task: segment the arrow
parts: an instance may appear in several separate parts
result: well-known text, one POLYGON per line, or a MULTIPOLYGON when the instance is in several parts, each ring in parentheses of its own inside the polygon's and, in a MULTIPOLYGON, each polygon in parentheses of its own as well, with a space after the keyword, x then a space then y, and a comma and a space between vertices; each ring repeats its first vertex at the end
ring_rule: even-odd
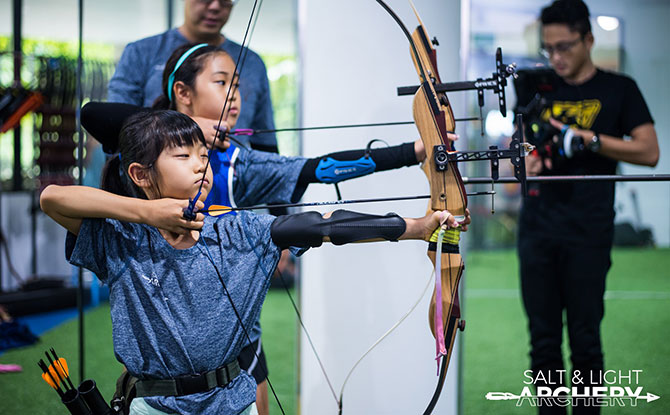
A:
POLYGON ((55 371, 52 372, 53 369, 50 369, 43 360, 39 360, 38 365, 42 371, 42 376, 43 380, 57 392, 62 399, 64 394, 60 388, 60 382, 55 371))
MULTIPOLYGON (((367 127, 393 126, 404 125, 410 125, 414 124, 414 121, 400 121, 398 122, 386 122, 374 123, 352 124, 305 127, 297 127, 273 129, 261 129, 257 130, 251 129, 236 129, 227 133, 231 135, 249 135, 265 133, 270 133, 294 131, 305 131, 316 130, 337 129, 354 128, 367 127)), ((478 117, 465 117, 455 119, 455 121, 477 121, 481 119, 478 117)))
MULTIPOLYGON (((389 201, 398 201, 422 199, 429 199, 431 195, 419 195, 417 196, 408 196, 381 198, 371 198, 331 201, 298 203, 288 204, 276 204, 262 205, 243 207, 233 207, 222 205, 210 205, 209 209, 197 211, 200 213, 207 213, 211 216, 219 216, 234 211, 253 210, 275 208, 302 207, 339 205, 362 203, 369 203, 389 201)), ((496 191, 483 191, 479 192, 474 192, 466 194, 469 196, 494 195, 496 191)))
MULTIPOLYGON (((516 395, 512 393, 506 392, 488 392, 485 396, 487 400, 515 400, 523 398, 541 398, 536 395, 524 396, 516 395)), ((648 392, 646 396, 637 396, 639 397, 631 396, 615 397, 611 396, 608 398, 627 398, 639 400, 644 400, 650 402, 660 399, 660 396, 648 392)), ((555 398, 567 399, 565 398, 573 399, 573 397, 567 396, 559 396, 555 398)), ((542 397, 545 398, 551 398, 549 397, 542 397)))
POLYGON ((647 402, 651 402, 661 398, 661 397, 651 393, 647 393, 647 395, 645 396, 641 396, 637 397, 637 399, 646 400, 647 402))
POLYGON ((56 353, 54 348, 50 348, 50 352, 52 353, 54 360, 52 366, 54 366, 60 377, 66 380, 70 387, 70 389, 75 389, 73 384, 69 377, 69 372, 68 365, 64 357, 60 359, 56 353))
POLYGON ((513 394, 514 393, 504 392, 488 392, 486 395, 486 399, 489 400, 512 400, 519 399, 522 397, 521 396, 513 394))

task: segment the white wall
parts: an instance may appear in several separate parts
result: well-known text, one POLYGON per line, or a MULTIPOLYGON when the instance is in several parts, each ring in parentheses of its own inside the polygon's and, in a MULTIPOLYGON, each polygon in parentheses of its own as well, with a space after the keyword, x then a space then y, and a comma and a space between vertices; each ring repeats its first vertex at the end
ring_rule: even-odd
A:
MULTIPOLYGON (((61 278, 69 284, 73 270, 65 259, 65 230, 54 221, 49 218, 38 209, 36 213, 36 253, 33 252, 33 243, 31 233, 31 192, 5 192, 0 195, 0 226, 7 240, 7 245, 12 265, 23 282, 35 276, 61 278), (37 257, 36 264, 36 274, 32 273, 32 258, 35 253, 37 257)), ((1 288, 6 291, 17 290, 21 284, 10 273, 9 264, 4 252, 2 252, 0 262, 0 269, 2 277, 1 288)))
MULTIPOLYGON (((411 97, 396 97, 396 86, 416 84, 417 76, 410 59, 407 40, 391 17, 373 1, 300 0, 299 5, 299 33, 302 70, 302 126, 411 120, 411 97)), ((426 256, 426 244, 422 242, 386 243, 337 247, 327 246, 308 252, 302 259, 301 307, 306 325, 338 394, 344 378, 359 356, 417 300, 431 273, 430 263, 426 256)), ((396 414, 419 413, 425 409, 436 385, 435 345, 426 320, 430 290, 411 317, 360 365, 346 386, 344 414, 396 414)), ((459 79, 460 0, 420 0, 415 2, 431 35, 439 38, 439 68, 444 81, 459 79)), ((311 157, 345 149, 363 148, 370 139, 382 138, 392 145, 414 140, 418 135, 414 126, 309 132, 303 135, 303 155, 311 157)), ((415 167, 377 174, 340 184, 343 199, 426 194, 428 186, 424 175, 415 167)), ((302 414, 336 414, 337 407, 303 334, 301 343, 300 400, 302 414)), ((404 216, 423 216, 426 201, 346 206, 347 209, 375 213, 397 212, 404 216)), ((452 359, 448 381, 435 414, 454 413, 456 400, 456 359, 452 359)), ((335 200, 333 186, 312 185, 304 197, 306 201, 335 200)), ((407 1, 397 0, 389 3, 412 31, 416 21, 407 1)))
MULTIPOLYGON (((657 167, 653 169, 622 163, 622 173, 629 174, 670 173, 670 120, 667 116, 670 112, 670 102, 667 98, 670 94, 670 44, 667 40, 670 36, 670 2, 662 0, 651 0, 631 2, 626 0, 596 0, 588 2, 593 14, 610 14, 623 20, 623 37, 624 57, 622 69, 636 80, 645 98, 654 119, 659 141, 661 157, 657 167)), ((634 224, 645 227, 652 227, 658 246, 670 246, 670 182, 653 182, 651 183, 626 183, 617 185, 617 221, 630 221, 634 224), (641 222, 637 221, 632 205, 630 195, 630 189, 636 189, 640 203, 641 222)))

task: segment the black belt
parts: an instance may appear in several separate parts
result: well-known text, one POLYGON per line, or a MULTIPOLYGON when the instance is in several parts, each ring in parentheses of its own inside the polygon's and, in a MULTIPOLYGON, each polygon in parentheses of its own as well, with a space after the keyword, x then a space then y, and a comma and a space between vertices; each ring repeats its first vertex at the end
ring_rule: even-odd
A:
POLYGON ((240 368, 237 360, 234 361, 218 368, 201 374, 180 376, 173 379, 161 380, 148 379, 144 380, 140 380, 135 384, 136 392, 136 397, 157 396, 180 396, 206 392, 216 387, 224 387, 240 374, 240 368))

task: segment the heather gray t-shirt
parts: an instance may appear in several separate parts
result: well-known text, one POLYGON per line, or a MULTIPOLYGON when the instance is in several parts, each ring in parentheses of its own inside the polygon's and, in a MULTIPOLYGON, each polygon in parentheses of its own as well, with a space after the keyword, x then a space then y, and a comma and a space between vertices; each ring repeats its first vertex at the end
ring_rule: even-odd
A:
MULTIPOLYGON (((291 197, 294 193, 300 173, 307 159, 300 157, 287 157, 274 153, 252 150, 232 146, 226 151, 216 151, 211 153, 211 164, 214 176, 214 185, 205 202, 206 206, 216 204, 228 206, 250 206, 266 204, 292 203, 291 197)), ((253 343, 261 337, 261 328, 259 318, 250 330, 250 338, 253 343)), ((298 193, 297 198, 303 195, 298 193)))
MULTIPOLYGON (((247 340, 213 265, 212 260, 218 269, 246 328, 250 328, 258 317, 273 273, 280 257, 280 250, 271 240, 270 229, 274 216, 240 212, 236 215, 224 215, 218 218, 206 217, 200 240, 191 248, 178 250, 169 245, 156 228, 147 225, 122 222, 111 219, 84 219, 78 236, 68 234, 68 257, 71 263, 91 270, 109 287, 115 357, 136 377, 162 379, 208 371, 235 360, 247 340)), ((243 371, 227 387, 180 397, 146 397, 147 403, 159 410, 189 415, 208 413, 239 413, 255 401, 256 385, 252 377, 243 371)))

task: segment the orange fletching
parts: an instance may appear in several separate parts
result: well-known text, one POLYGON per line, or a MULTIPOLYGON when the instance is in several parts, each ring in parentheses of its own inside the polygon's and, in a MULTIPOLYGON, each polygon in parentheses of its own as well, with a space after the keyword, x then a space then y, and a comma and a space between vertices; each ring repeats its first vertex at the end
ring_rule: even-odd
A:
POLYGON ((232 208, 228 206, 220 205, 211 205, 207 210, 207 214, 211 216, 219 216, 228 213, 232 211, 232 208))
POLYGON ((50 368, 51 371, 55 366, 55 369, 58 373, 60 376, 60 378, 64 379, 69 376, 69 372, 67 363, 65 359, 61 357, 56 361, 54 363, 50 368))
POLYGON ((49 384, 53 389, 58 389, 60 383, 56 374, 54 372, 53 374, 53 378, 46 373, 42 373, 42 375, 41 375, 45 382, 49 384), (54 383, 54 378, 55 380, 56 383, 54 383))

